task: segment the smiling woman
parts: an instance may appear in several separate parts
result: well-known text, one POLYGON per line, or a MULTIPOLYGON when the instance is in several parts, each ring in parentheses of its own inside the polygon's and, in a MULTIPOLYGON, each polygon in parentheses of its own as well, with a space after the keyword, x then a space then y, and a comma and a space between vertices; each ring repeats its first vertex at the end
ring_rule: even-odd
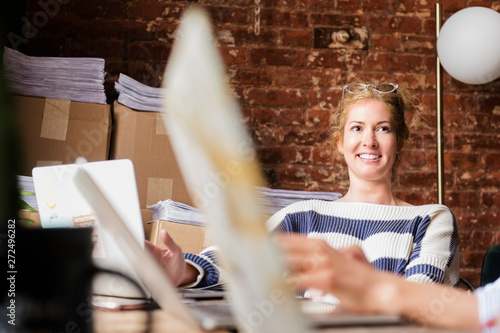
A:
POLYGON ((339 153, 344 155, 348 167, 350 180, 350 188, 343 200, 349 200, 350 196, 359 190, 354 188, 361 184, 363 190, 369 194, 383 196, 376 203, 394 204, 398 199, 393 196, 391 180, 394 173, 394 164, 409 140, 409 131, 404 115, 415 108, 411 94, 394 83, 365 84, 361 83, 344 84, 342 98, 339 104, 338 111, 334 116, 331 139, 333 144, 337 146, 339 153), (382 186, 379 191, 370 186, 382 186), (381 177, 385 177, 384 181, 374 182, 381 177), (365 176, 369 183, 363 182, 365 176), (358 172, 368 172, 362 175, 358 172))
MULTIPOLYGON (((393 193, 391 176, 397 155, 409 139, 409 132, 404 117, 405 112, 412 109, 411 97, 394 83, 376 85, 360 84, 344 86, 344 94, 336 114, 332 135, 333 148, 342 151, 349 170, 350 186, 347 194, 336 201, 306 200, 293 203, 273 215, 267 222, 268 229, 275 234, 301 234, 310 238, 320 239, 326 246, 336 249, 357 246, 362 250, 367 261, 376 269, 400 275, 409 281, 423 283, 442 283, 456 286, 459 276, 457 231, 454 215, 446 206, 433 204, 414 206, 397 198, 393 193)), ((217 263, 218 249, 209 248, 199 254, 183 254, 187 265, 182 277, 172 277, 182 285, 193 287, 205 287, 219 283, 224 275, 217 263)), ((306 259, 302 264, 306 274, 323 274, 328 264, 317 257, 314 249, 309 249, 304 245, 303 251, 306 259)), ((306 297, 337 304, 337 300, 333 295, 325 294, 319 295, 312 290, 301 290, 306 297)), ((182 251, 177 247, 164 236, 169 251, 182 251)), ((170 265, 174 263, 163 257, 163 264, 170 265)))

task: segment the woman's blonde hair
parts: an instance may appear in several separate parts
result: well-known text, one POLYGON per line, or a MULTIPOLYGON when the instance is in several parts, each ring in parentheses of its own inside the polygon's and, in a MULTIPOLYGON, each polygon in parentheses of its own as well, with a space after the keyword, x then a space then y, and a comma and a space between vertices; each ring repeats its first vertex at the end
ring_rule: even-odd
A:
MULTIPOLYGON (((391 119, 395 127, 397 142, 397 151, 400 152, 406 147, 409 140, 410 132, 405 120, 405 112, 413 111, 415 108, 415 97, 410 94, 407 90, 398 87, 395 91, 388 93, 380 93, 370 87, 361 93, 350 93, 344 90, 343 97, 340 101, 336 111, 333 116, 333 120, 331 136, 331 142, 337 152, 337 142, 342 142, 344 134, 345 125, 351 108, 356 104, 369 99, 376 99, 382 101, 387 107, 390 113, 391 119)), ((362 83, 367 85, 370 83, 362 83)))

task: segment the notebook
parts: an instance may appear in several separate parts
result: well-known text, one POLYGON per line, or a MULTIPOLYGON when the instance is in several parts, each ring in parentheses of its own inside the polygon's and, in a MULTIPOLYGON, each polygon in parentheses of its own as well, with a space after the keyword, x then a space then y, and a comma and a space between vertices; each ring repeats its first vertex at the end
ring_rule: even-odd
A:
MULTIPOLYGON (((94 244, 94 249, 92 255, 95 265, 100 268, 116 271, 127 276, 140 285, 139 286, 115 275, 105 274, 97 274, 93 281, 93 294, 134 298, 151 298, 150 294, 139 289, 142 285, 129 262, 124 256, 112 234, 106 230, 99 227, 99 217, 95 215, 93 210, 74 185, 73 177, 77 169, 77 164, 62 165, 35 167, 32 173, 41 224, 43 228, 54 228, 58 227, 69 228, 90 227, 94 228, 92 240, 94 244)), ((144 244, 144 231, 133 164, 129 159, 122 159, 87 163, 86 168, 123 218, 123 223, 130 231, 139 244, 144 244)))

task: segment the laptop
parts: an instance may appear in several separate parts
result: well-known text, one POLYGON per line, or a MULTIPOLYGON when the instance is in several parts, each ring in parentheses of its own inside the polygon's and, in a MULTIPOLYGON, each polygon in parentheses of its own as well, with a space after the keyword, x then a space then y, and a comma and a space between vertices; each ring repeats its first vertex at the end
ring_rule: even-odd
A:
MULTIPOLYGON (((74 185, 73 178, 78 166, 74 164, 36 167, 32 170, 33 180, 42 228, 69 228, 92 227, 93 231, 92 240, 94 247, 92 255, 94 264, 102 270, 106 269, 124 275, 132 280, 121 278, 114 274, 97 274, 93 281, 93 293, 99 295, 147 299, 152 297, 137 277, 133 268, 119 247, 115 242, 113 234, 105 229, 100 228, 99 218, 81 195, 74 185)), ((86 168, 123 218, 123 222, 133 235, 135 240, 140 244, 144 244, 144 233, 133 164, 129 159, 122 159, 87 163, 86 168)))

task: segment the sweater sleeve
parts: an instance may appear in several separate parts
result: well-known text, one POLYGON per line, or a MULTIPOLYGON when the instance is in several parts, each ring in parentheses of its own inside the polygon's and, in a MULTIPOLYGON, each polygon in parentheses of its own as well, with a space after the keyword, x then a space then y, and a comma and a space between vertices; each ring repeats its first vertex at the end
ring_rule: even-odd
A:
POLYGON ((475 294, 477 298, 478 304, 478 313, 480 322, 485 328, 484 332, 489 332, 493 330, 493 328, 487 328, 492 321, 500 316, 500 278, 494 282, 487 285, 483 287, 476 289, 475 294))
POLYGON ((194 284, 187 286, 190 287, 203 288, 210 287, 223 282, 223 271, 221 267, 216 264, 219 251, 217 247, 212 246, 203 250, 200 254, 184 253, 185 260, 199 270, 200 274, 197 280, 194 284))
POLYGON ((459 279, 458 248, 458 240, 456 222, 453 214, 447 207, 440 205, 436 205, 434 209, 427 214, 421 217, 422 220, 416 225, 416 229, 414 235, 414 246, 407 266, 405 270, 405 277, 410 281, 424 283, 432 282, 443 283, 451 285, 456 285, 459 279))

